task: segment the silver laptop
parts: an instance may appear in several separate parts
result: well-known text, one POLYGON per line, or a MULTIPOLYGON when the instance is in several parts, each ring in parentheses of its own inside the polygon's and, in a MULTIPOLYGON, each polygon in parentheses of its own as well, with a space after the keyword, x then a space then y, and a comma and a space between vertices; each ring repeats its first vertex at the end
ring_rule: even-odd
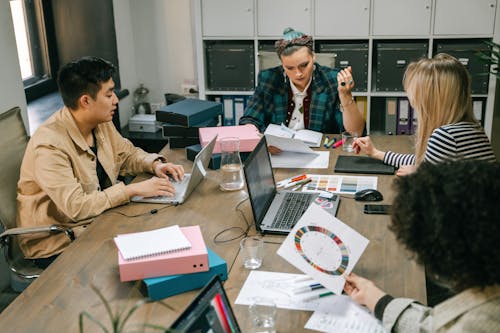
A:
POLYGON ((195 157, 192 168, 191 173, 187 173, 182 181, 171 181, 175 189, 175 196, 166 196, 146 197, 136 196, 132 197, 131 201, 138 202, 168 204, 168 203, 175 204, 183 204, 188 197, 202 180, 206 174, 206 170, 209 164, 215 144, 217 136, 215 136, 195 157))
MULTIPOLYGON (((312 193, 288 191, 277 191, 265 137, 263 137, 258 144, 252 153, 247 159, 244 165, 244 171, 247 188, 257 230, 262 233, 281 234, 288 234, 305 211, 314 200, 318 197, 319 193, 312 193)), ((333 201, 335 214, 338 207, 339 200, 338 196, 335 197, 333 201)))

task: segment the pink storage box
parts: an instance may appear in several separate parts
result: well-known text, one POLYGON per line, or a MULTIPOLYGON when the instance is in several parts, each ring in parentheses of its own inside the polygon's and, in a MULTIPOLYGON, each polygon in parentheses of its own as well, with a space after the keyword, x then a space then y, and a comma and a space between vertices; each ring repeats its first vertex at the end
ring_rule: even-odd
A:
POLYGON ((190 249, 173 252, 166 254, 152 256, 134 260, 125 260, 118 250, 118 259, 120 278, 122 282, 127 281, 140 280, 148 278, 180 274, 204 272, 209 270, 208 257, 208 252, 199 226, 192 226, 180 228, 191 244, 190 249))
POLYGON ((242 125, 240 126, 227 126, 211 127, 199 128, 199 134, 200 142, 202 147, 205 147, 215 135, 218 135, 216 143, 214 148, 213 153, 221 153, 220 139, 230 137, 236 137, 240 139, 240 152, 252 152, 260 140, 261 136, 258 130, 254 126, 242 125))

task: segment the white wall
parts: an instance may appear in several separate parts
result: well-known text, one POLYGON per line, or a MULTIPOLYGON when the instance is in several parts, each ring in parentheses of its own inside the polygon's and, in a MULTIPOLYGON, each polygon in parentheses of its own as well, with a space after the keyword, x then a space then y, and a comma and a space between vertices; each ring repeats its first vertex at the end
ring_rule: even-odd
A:
POLYGON ((123 127, 130 116, 133 103, 133 93, 142 81, 150 91, 149 100, 154 103, 164 103, 164 93, 182 93, 181 86, 185 81, 195 81, 195 64, 190 1, 154 0, 114 0, 115 23, 117 39, 118 55, 122 88, 127 88, 131 92, 130 96, 120 102, 120 118, 123 127))
POLYGON ((0 0, 0 89, 0 114, 16 106, 21 107, 23 119, 27 130, 29 134, 29 124, 27 120, 27 106, 17 54, 17 50, 14 32, 9 1, 5 0, 0 0))

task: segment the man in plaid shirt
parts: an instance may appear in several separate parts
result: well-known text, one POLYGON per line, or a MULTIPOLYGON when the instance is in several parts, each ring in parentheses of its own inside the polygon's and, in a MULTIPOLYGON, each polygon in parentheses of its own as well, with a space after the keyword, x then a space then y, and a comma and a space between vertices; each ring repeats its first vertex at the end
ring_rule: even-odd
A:
POLYGON ((313 42, 312 37, 287 27, 284 32, 284 37, 276 42, 274 46, 283 65, 261 71, 258 78, 258 85, 253 96, 246 107, 244 116, 239 121, 239 125, 252 124, 263 132, 269 123, 278 124, 282 123, 294 130, 308 129, 325 133, 339 133, 345 130, 361 135, 364 130, 365 123, 362 115, 354 102, 351 92, 354 86, 351 67, 340 71, 320 65, 314 62, 313 42))

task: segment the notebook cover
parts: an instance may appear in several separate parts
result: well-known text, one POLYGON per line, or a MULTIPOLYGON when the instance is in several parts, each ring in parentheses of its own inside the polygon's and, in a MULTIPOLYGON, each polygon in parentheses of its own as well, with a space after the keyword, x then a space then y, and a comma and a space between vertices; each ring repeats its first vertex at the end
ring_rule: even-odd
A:
POLYGON ((223 114, 222 103, 216 102, 189 98, 178 102, 161 107, 156 113, 156 120, 159 121, 190 127, 223 114))
POLYGON ((352 173, 371 174, 394 174, 395 168, 392 166, 384 164, 382 161, 368 157, 362 156, 349 156, 341 155, 337 157, 337 161, 334 168, 334 172, 352 173))
POLYGON ((199 136, 202 147, 205 147, 215 135, 218 135, 216 143, 214 148, 213 153, 221 153, 220 141, 222 138, 233 137, 238 137, 240 140, 240 152, 251 152, 256 146, 260 140, 260 135, 258 130, 254 126, 242 125, 232 126, 208 127, 199 129, 199 136))
POLYGON ((121 282, 127 281, 140 280, 148 278, 171 275, 191 273, 205 272, 209 270, 207 249, 199 226, 181 227, 181 229, 192 245, 191 249, 178 251, 166 254, 153 256, 141 259, 125 261, 118 250, 118 263, 121 282))
POLYGON ((220 279, 223 281, 227 279, 227 263, 215 253, 215 252, 208 248, 208 260, 210 269, 206 272, 168 276, 144 279, 142 282, 142 290, 151 300, 158 300, 188 291, 200 288, 210 281, 214 275, 219 275, 220 279))

